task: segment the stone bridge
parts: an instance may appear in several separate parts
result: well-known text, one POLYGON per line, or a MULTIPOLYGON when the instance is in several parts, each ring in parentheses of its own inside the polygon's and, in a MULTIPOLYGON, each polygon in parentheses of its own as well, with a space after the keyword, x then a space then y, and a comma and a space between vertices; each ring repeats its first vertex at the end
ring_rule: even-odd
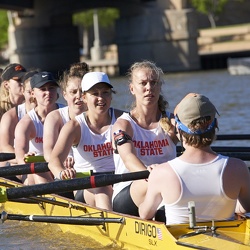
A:
POLYGON ((78 28, 72 25, 72 14, 83 10, 108 7, 118 8, 120 11, 120 17, 116 23, 115 42, 118 48, 118 62, 120 75, 126 72, 129 67, 133 62, 144 59, 155 61, 165 72, 174 71, 178 71, 195 70, 200 68, 200 64, 197 45, 197 40, 198 32, 196 22, 196 16, 192 10, 186 8, 186 0, 94 0, 88 1, 76 0, 0 0, 0 8, 15 11, 16 16, 9 18, 9 36, 10 62, 19 62, 28 68, 38 68, 55 72, 61 71, 69 67, 69 65, 80 60, 79 47, 78 28))

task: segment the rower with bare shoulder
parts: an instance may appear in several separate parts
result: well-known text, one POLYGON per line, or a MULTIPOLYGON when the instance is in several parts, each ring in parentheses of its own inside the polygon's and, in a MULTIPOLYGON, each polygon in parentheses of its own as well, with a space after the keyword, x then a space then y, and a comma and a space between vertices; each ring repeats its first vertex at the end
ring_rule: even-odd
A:
POLYGON ((167 162, 155 166, 151 172, 148 181, 148 190, 144 202, 140 205, 139 210, 140 216, 145 219, 150 219, 154 217, 158 205, 162 202, 165 204, 166 224, 187 223, 189 219, 188 202, 194 200, 196 212, 196 221, 222 220, 228 220, 234 216, 237 200, 246 213, 250 211, 250 178, 247 166, 242 160, 225 156, 218 154, 211 149, 211 145, 216 136, 216 130, 218 127, 216 116, 217 111, 215 107, 205 95, 190 93, 179 103, 175 109, 175 117, 177 134, 185 150, 181 156, 167 162))

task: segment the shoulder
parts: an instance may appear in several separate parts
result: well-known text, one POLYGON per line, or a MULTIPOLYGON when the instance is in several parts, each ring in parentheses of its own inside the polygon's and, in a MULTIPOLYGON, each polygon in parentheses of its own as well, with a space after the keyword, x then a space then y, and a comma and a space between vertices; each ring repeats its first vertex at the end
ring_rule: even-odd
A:
POLYGON ((6 121, 10 119, 16 119, 14 118, 18 119, 16 109, 16 107, 14 107, 12 108, 3 114, 2 119, 1 117, 1 122, 4 121, 6 121))
POLYGON ((53 124, 57 122, 57 121, 61 119, 61 115, 60 114, 59 109, 55 109, 57 110, 54 110, 47 114, 45 121, 45 123, 53 123, 53 124))

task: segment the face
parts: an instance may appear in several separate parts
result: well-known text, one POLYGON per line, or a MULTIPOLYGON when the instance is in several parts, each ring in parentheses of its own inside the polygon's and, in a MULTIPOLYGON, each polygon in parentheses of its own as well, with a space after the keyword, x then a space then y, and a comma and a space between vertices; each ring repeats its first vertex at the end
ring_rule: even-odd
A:
POLYGON ((112 99, 112 92, 111 88, 104 83, 98 83, 89 90, 83 94, 83 99, 86 104, 87 104, 88 110, 92 111, 90 112, 102 113, 107 111, 110 107, 112 99))
POLYGON ((137 105, 138 104, 142 104, 147 105, 154 104, 158 103, 158 101, 161 89, 161 84, 159 81, 157 74, 151 70, 146 68, 141 68, 143 69, 138 69, 134 71, 132 77, 132 81, 130 85, 130 89, 131 93, 135 96, 137 105))
POLYGON ((43 87, 38 88, 34 88, 32 91, 32 96, 36 98, 37 102, 37 104, 44 105, 42 106, 47 106, 55 103, 58 97, 57 94, 57 90, 58 86, 56 84, 48 83, 47 83, 42 86, 43 87))
POLYGON ((25 100, 26 101, 27 101, 31 98, 31 94, 32 90, 30 85, 30 81, 26 81, 25 85, 23 87, 23 93, 25 100))
POLYGON ((81 79, 77 78, 70 78, 68 82, 65 90, 63 93, 63 95, 65 99, 66 100, 70 110, 72 110, 73 113, 78 114, 79 114, 86 110, 86 106, 82 100, 81 81, 81 79))
POLYGON ((23 92, 23 88, 21 80, 17 80, 11 79, 7 81, 5 81, 5 86, 9 91, 10 96, 22 96, 23 92))

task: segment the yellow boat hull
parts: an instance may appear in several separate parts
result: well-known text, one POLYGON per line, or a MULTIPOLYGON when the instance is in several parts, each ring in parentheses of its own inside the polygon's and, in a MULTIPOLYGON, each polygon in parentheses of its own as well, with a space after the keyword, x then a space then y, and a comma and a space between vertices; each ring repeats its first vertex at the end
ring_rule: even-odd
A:
MULTIPOLYGON (((124 223, 106 223, 96 226, 58 224, 62 231, 86 236, 91 238, 104 246, 115 245, 127 249, 189 249, 187 247, 199 249, 236 249, 241 250, 246 249, 250 249, 250 235, 249 231, 250 225, 250 220, 241 220, 221 222, 215 222, 215 227, 223 227, 216 229, 215 234, 209 230, 200 231, 200 232, 189 229, 189 225, 184 224, 178 225, 167 226, 162 222, 148 221, 135 217, 104 210, 89 206, 79 202, 56 195, 51 194, 43 196, 34 203, 28 203, 17 201, 8 201, 1 204, 1 211, 5 211, 10 214, 30 215, 63 216, 74 216, 100 218, 124 218, 124 223)), ((19 184, 0 177, 0 187, 8 185, 11 187, 21 186, 19 184)), ((211 227, 212 223, 199 223, 198 226, 206 226, 211 227)))

